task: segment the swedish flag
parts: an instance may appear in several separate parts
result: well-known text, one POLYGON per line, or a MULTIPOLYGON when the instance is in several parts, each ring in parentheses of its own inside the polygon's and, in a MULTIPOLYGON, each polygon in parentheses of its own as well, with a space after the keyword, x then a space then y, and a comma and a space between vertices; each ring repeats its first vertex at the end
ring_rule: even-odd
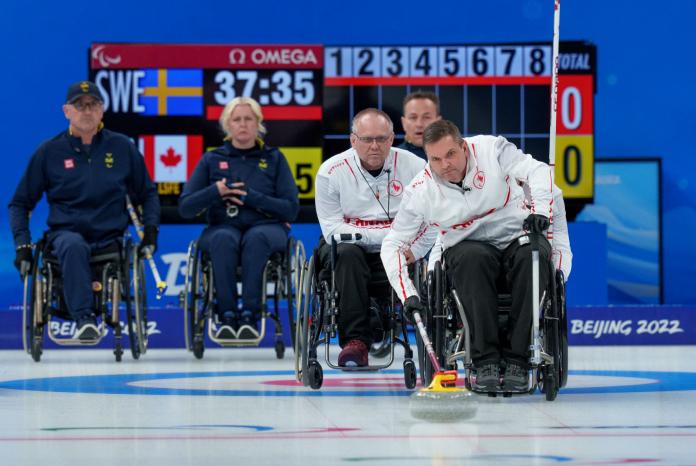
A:
POLYGON ((145 108, 143 115, 162 116, 194 116, 203 114, 203 71, 199 69, 144 69, 145 77, 140 81, 144 91, 140 101, 145 108))

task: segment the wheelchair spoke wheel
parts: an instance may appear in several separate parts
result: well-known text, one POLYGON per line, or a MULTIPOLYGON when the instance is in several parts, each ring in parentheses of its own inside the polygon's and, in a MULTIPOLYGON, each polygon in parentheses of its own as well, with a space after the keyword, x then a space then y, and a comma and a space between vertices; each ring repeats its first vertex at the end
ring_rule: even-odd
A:
POLYGON ((31 310, 33 309, 34 299, 32 295, 32 291, 35 285, 34 282, 34 273, 26 273, 23 278, 23 293, 22 316, 22 336, 23 350, 28 353, 30 352, 31 339, 33 322, 31 310))
POLYGON ((193 264, 192 271, 191 311, 188 316, 190 324, 190 332, 189 336, 192 342, 192 348, 194 355, 197 359, 202 359, 204 352, 204 337, 207 314, 213 298, 213 275, 212 266, 206 266, 204 265, 200 250, 197 250, 193 264))
POLYGON ((146 282, 143 258, 139 256, 137 248, 131 247, 133 253, 128 255, 131 259, 125 269, 126 278, 127 306, 128 328, 131 352, 134 359, 138 359, 143 354, 147 351, 148 336, 147 333, 147 321, 146 282))
POLYGON ((147 321, 146 277, 145 273, 143 260, 141 259, 134 263, 134 284, 133 297, 135 316, 135 324, 140 352, 142 354, 146 353, 148 344, 147 321))
POLYGON ((296 316, 302 304, 302 291, 306 257, 305 254, 304 244, 300 241, 290 237, 288 241, 285 269, 285 297, 287 301, 289 325, 293 349, 295 349, 296 345, 297 329, 296 331, 297 321, 296 316))
POLYGON ((137 251, 129 240, 125 246, 127 261, 124 261, 123 270, 123 274, 122 291, 125 303, 126 313, 126 321, 130 348, 133 359, 139 359, 141 353, 140 351, 139 338, 136 325, 133 306, 135 284, 134 283, 135 278, 131 274, 131 262, 137 260, 137 251))
POLYGON ((204 267, 200 251, 196 241, 191 241, 188 251, 185 285, 183 293, 184 323, 185 342, 187 350, 192 351, 197 359, 202 359, 204 351, 205 312, 210 301, 209 296, 212 292, 212 269, 204 267))
POLYGON ((36 247, 30 270, 23 276, 23 294, 22 317, 22 339, 24 351, 29 354, 33 354, 34 348, 34 341, 37 328, 37 315, 41 316, 43 312, 43 283, 40 276, 39 270, 39 266, 42 254, 42 243, 40 242, 36 247))
POLYGON ((309 261, 303 273, 304 277, 301 295, 297 309, 297 317, 295 327, 295 349, 294 353, 295 359, 295 372, 296 380, 303 383, 308 370, 310 329, 309 322, 309 318, 314 299, 314 265, 313 261, 309 261))
POLYGON ((196 251, 196 241, 192 241, 189 245, 188 250, 186 268, 184 289, 180 297, 182 303, 184 323, 184 328, 185 346, 188 351, 192 351, 193 335, 192 303, 193 299, 192 277, 196 251))
POLYGON ((556 275, 556 289, 558 308, 560 317, 559 320, 559 331, 560 335, 559 348, 560 356, 558 364, 557 362, 559 376, 558 374, 559 387, 565 387, 567 383, 568 373, 568 328, 566 302, 565 287, 564 278, 562 272, 558 271, 556 275))

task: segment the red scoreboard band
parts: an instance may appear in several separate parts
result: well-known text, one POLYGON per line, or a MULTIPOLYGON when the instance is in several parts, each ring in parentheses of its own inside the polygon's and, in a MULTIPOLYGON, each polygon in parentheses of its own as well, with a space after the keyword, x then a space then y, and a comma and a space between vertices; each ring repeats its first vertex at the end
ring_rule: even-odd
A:
POLYGON ((323 69, 323 47, 308 45, 214 45, 179 44, 175 45, 139 44, 111 44, 97 43, 92 45, 90 59, 91 69, 166 68, 239 69, 323 69))

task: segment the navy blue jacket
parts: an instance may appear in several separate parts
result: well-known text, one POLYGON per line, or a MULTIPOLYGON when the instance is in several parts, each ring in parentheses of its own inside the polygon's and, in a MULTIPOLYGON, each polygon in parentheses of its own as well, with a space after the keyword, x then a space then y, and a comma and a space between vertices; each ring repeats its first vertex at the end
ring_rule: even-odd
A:
POLYGON ((293 222, 299 210, 298 190, 286 159, 278 149, 259 143, 252 152, 242 152, 233 147, 228 140, 224 145, 204 154, 186 184, 179 200, 179 211, 183 218, 192 218, 207 210, 207 220, 209 225, 227 224, 243 229, 259 224, 293 222), (226 215, 226 205, 219 193, 215 183, 225 177, 228 182, 244 181, 247 194, 237 216, 231 218, 226 215))
POLYGON ((423 147, 419 147, 405 140, 404 142, 396 147, 404 149, 410 152, 427 161, 427 156, 425 152, 423 147))
POLYGON ((143 224, 158 226, 160 215, 159 198, 155 187, 148 174, 143 158, 129 138, 122 134, 103 129, 94 136, 87 155, 80 139, 65 131, 53 138, 42 143, 33 155, 9 205, 10 223, 16 246, 31 243, 29 227, 29 214, 45 192, 49 206, 48 225, 51 231, 66 230, 79 233, 90 243, 112 239, 122 235, 130 220, 126 208, 125 195, 129 194, 134 204, 143 206, 143 224))

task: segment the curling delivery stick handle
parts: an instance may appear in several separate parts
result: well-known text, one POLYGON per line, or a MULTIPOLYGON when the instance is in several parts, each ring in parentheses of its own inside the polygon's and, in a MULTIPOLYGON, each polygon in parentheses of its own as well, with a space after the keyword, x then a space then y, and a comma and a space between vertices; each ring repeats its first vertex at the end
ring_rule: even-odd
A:
POLYGON ((144 229, 142 224, 139 219, 132 203, 129 196, 126 194, 126 205, 129 215, 138 235, 139 239, 142 240, 144 236, 144 229))
POLYGON ((435 354, 433 347, 421 318, 420 313, 416 311, 413 312, 413 317, 422 340, 434 369, 435 369, 435 372, 442 372, 442 370, 438 360, 435 354))
MULTIPOLYGON (((156 299, 160 300, 167 288, 166 282, 162 280, 152 256, 148 248, 144 248, 144 254, 145 258, 148 262, 151 271, 155 280, 157 289, 156 299)), ((134 207, 128 195, 126 195, 126 207, 140 240, 142 240, 144 236, 144 228, 138 217, 134 207)))

